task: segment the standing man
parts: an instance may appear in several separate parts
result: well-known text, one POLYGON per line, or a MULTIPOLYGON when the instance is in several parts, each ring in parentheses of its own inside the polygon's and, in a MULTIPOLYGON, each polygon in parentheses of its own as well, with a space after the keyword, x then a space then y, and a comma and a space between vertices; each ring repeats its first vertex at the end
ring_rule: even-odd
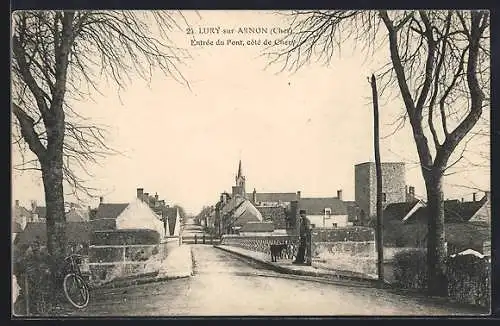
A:
POLYGON ((301 209, 299 213, 300 217, 299 238, 299 244, 298 253, 296 259, 292 264, 305 264, 305 257, 307 244, 309 240, 310 230, 310 222, 306 215, 306 211, 301 209))

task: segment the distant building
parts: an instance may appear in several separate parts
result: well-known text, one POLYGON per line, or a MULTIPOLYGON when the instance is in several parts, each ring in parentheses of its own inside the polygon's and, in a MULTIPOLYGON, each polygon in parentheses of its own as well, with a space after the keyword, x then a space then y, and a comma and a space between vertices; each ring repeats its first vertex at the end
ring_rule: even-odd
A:
POLYGON ((29 210, 19 204, 19 200, 15 200, 15 204, 13 210, 13 215, 11 220, 12 224, 12 228, 13 238, 25 228, 26 224, 30 221, 31 217, 31 214, 29 210))
POLYGON ((301 210, 305 210, 308 218, 310 222, 314 227, 327 228, 345 227, 349 225, 347 206, 341 199, 341 191, 339 191, 337 197, 315 198, 301 198, 299 202, 300 208, 301 210))
POLYGON ((251 194, 247 194, 246 198, 252 202, 256 207, 271 207, 280 206, 284 207, 288 205, 293 201, 300 200, 300 195, 301 197, 300 191, 296 192, 274 193, 269 192, 263 193, 257 192, 255 188, 251 194))
MULTIPOLYGON (((376 216, 376 200, 377 196, 376 185, 376 171, 374 162, 368 162, 355 165, 355 201, 359 209, 359 219, 364 222, 368 221, 376 216)), ((405 162, 381 162, 382 174, 382 197, 384 206, 393 203, 407 202, 407 198, 405 175, 405 162)))
POLYGON ((262 235, 266 236, 272 234, 274 230, 274 224, 271 222, 249 222, 245 224, 244 224, 239 231, 239 234, 243 236, 262 236, 262 235))
MULTIPOLYGON (((447 244, 448 254, 456 253, 468 249, 472 249, 487 255, 491 254, 484 251, 491 239, 491 205, 489 192, 487 192, 481 200, 477 200, 474 193, 472 201, 450 200, 444 200, 445 230, 445 237, 447 244)), ((413 200, 413 201, 389 204, 384 211, 384 245, 388 247, 426 247, 427 234, 428 230, 427 223, 429 214, 425 202, 421 200, 413 200)))

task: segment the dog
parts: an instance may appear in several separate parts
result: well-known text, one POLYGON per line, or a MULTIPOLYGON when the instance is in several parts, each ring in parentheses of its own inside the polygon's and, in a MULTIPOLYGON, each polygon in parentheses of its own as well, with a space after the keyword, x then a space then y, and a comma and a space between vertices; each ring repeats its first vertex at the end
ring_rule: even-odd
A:
POLYGON ((272 244, 270 245, 271 257, 271 261, 276 263, 278 258, 281 259, 283 255, 283 251, 287 249, 287 244, 272 244))

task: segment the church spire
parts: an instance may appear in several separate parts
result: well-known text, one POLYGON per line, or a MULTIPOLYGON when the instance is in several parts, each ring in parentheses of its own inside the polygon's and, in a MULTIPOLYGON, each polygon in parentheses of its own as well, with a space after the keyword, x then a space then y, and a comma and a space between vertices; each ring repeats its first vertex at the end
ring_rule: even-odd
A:
POLYGON ((242 163, 240 158, 239 163, 237 177, 238 178, 242 177, 243 176, 242 171, 242 163))
POLYGON ((235 178, 235 185, 233 188, 233 195, 237 193, 243 196, 245 196, 245 177, 243 176, 242 167, 242 163, 240 158, 239 162, 237 174, 235 178))

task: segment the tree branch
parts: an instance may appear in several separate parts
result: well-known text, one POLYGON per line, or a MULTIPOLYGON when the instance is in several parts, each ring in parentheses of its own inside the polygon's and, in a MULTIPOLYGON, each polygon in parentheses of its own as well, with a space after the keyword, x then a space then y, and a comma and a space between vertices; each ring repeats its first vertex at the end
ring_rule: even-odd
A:
POLYGON ((23 77, 24 81, 34 96, 39 109, 45 120, 48 114, 48 107, 45 98, 49 98, 47 94, 41 89, 33 76, 30 71, 30 68, 26 60, 24 52, 17 36, 15 35, 13 36, 12 45, 15 59, 17 63, 20 72, 23 77))
POLYGON ((34 128, 34 120, 22 109, 15 103, 12 104, 14 114, 19 122, 21 130, 21 134, 28 145, 31 151, 33 151, 41 162, 45 160, 46 153, 46 149, 41 142, 37 133, 34 128))

